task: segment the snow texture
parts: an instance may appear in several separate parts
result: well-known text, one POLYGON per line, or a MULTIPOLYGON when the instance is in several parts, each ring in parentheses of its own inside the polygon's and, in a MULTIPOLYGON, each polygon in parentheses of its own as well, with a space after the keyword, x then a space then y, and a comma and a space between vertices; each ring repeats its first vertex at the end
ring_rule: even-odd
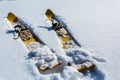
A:
POLYGON ((29 55, 29 58, 32 58, 34 60, 35 64, 35 65, 40 67, 40 69, 43 69, 47 67, 52 68, 54 67, 54 64, 58 63, 58 60, 55 54, 56 53, 51 52, 51 50, 46 46, 41 46, 41 47, 36 49, 36 50, 31 51, 28 55, 29 55))
POLYGON ((0 80, 120 80, 120 63, 119 65, 120 59, 120 31, 119 33, 120 27, 119 21, 120 17, 120 1, 118 0, 75 0, 56 0, 52 1, 46 0, 42 1, 38 0, 0 0, 0 55, 1 53, 0 60, 0 80), (48 46, 42 46, 45 48, 39 48, 31 52, 28 51, 22 43, 20 39, 14 40, 13 39, 13 35, 14 31, 12 30, 11 29, 6 20, 6 17, 9 12, 13 12, 15 14, 23 20, 32 27, 32 28, 39 38, 43 40, 47 45, 48 46), (60 18, 61 18, 68 27, 70 30, 72 34, 82 46, 82 48, 72 49, 65 51, 60 48, 61 44, 56 34, 46 22, 48 20, 45 20, 44 15, 45 11, 49 8, 52 9, 56 14, 60 18), (56 56, 44 56, 45 54, 50 53, 49 48, 51 48, 55 51, 55 55, 57 55, 57 57, 60 61, 61 59, 64 64, 57 69, 56 68, 57 71, 53 70, 53 72, 49 72, 44 74, 39 72, 35 64, 37 63, 41 64, 48 61, 48 59, 52 61, 50 64, 48 62, 49 67, 53 67, 52 66, 56 60, 56 56), (97 68, 86 73, 82 73, 78 72, 75 68, 68 66, 66 66, 67 62, 82 61, 79 59, 86 59, 85 55, 86 56, 96 64, 97 68), (34 60, 36 56, 43 56, 40 61, 39 63, 39 60, 34 60), (76 55, 73 54, 75 53, 76 55))

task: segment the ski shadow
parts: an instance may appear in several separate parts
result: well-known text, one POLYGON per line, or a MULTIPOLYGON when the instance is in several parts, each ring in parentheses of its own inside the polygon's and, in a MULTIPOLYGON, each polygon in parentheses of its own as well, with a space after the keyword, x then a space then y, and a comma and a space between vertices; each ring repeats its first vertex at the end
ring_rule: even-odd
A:
POLYGON ((12 34, 16 31, 12 30, 7 30, 6 33, 8 34, 12 34))
POLYGON ((99 62, 105 62, 107 61, 103 58, 100 58, 93 56, 92 57, 93 59, 99 62))
MULTIPOLYGON (((66 55, 72 59, 74 63, 79 64, 85 61, 90 60, 92 59, 88 57, 90 56, 83 50, 75 49, 67 52, 66 51, 67 54, 66 55)), ((93 68, 92 68, 89 70, 82 72, 80 73, 82 73, 86 76, 88 76, 93 80, 104 80, 105 79, 105 75, 102 71, 98 69, 97 65, 93 68)))
POLYGON ((66 29, 68 27, 66 22, 64 22, 66 21, 61 18, 63 17, 59 15, 55 15, 55 19, 59 22, 63 24, 66 29))
POLYGON ((90 76, 90 78, 92 78, 94 80, 105 80, 105 74, 100 70, 96 67, 94 68, 92 68, 89 73, 86 74, 90 76))
POLYGON ((32 26, 33 25, 26 22, 24 21, 26 20, 22 20, 22 19, 18 17, 18 22, 24 26, 26 26, 28 29, 33 30, 32 26))
POLYGON ((49 31, 53 30, 52 29, 51 27, 43 26, 38 26, 38 28, 43 28, 48 30, 49 31))
POLYGON ((25 59, 30 59, 36 57, 37 53, 32 51, 28 53, 28 57, 25 59))

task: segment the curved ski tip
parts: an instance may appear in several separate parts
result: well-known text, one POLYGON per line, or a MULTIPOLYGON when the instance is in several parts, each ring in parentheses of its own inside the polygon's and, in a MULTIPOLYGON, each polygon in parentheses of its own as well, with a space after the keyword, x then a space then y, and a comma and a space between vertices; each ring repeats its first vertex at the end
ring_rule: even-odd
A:
POLYGON ((51 9, 47 8, 49 9, 47 9, 45 14, 47 15, 50 14, 54 14, 51 9))
POLYGON ((9 12, 7 16, 7 18, 12 15, 16 16, 11 12, 9 12))
POLYGON ((54 18, 55 16, 51 9, 47 9, 45 14, 49 20, 55 19, 54 18))
POLYGON ((17 17, 11 12, 9 12, 7 16, 8 21, 13 24, 17 21, 17 17))

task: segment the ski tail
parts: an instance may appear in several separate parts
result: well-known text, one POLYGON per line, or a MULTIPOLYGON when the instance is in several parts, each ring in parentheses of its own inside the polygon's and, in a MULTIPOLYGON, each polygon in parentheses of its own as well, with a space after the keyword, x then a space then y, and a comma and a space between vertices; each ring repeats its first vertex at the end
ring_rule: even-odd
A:
POLYGON ((7 17, 8 21, 12 24, 16 23, 18 19, 17 18, 12 12, 9 12, 7 17))
POLYGON ((46 67, 45 69, 41 69, 38 65, 37 67, 39 71, 40 72, 44 73, 45 71, 49 71, 51 68, 51 70, 58 67, 62 65, 62 63, 61 62, 57 62, 53 67, 53 68, 46 67))
POLYGON ((53 20, 55 17, 54 13, 51 11, 53 10, 47 9, 45 14, 49 20, 53 20))

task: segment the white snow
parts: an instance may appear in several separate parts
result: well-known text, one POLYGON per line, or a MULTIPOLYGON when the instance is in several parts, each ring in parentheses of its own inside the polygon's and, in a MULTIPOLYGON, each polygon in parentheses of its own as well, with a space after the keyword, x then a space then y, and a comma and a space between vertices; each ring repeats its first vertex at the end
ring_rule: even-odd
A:
MULTIPOLYGON (((0 0, 0 55, 1 53, 0 60, 0 80, 120 80, 120 63, 119 65, 120 59, 120 31, 119 25, 120 13, 120 1, 118 0, 63 0, 42 0, 44 1, 38 0, 0 0), (28 54, 30 53, 21 42, 20 39, 14 40, 13 39, 13 32, 8 24, 6 20, 7 15, 9 12, 13 12, 15 14, 23 20, 32 27, 32 28, 39 38, 40 38, 49 46, 46 48, 47 47, 38 49, 40 50, 36 50, 36 54, 43 56, 43 55, 47 55, 47 52, 50 52, 49 49, 50 48, 54 49, 58 58, 61 59, 64 63, 64 65, 69 61, 73 62, 73 58, 65 55, 70 55, 74 56, 75 60, 83 59, 87 58, 81 55, 74 55, 74 51, 80 52, 76 54, 86 54, 88 60, 88 58, 93 61, 94 61, 97 67, 97 70, 84 75, 76 70, 75 68, 67 66, 60 66, 60 68, 56 69, 58 73, 51 72, 53 73, 45 74, 39 73, 38 69, 35 66, 36 61, 32 58, 33 59, 28 59, 28 54), (61 44, 55 32, 51 29, 49 25, 47 25, 44 14, 46 10, 48 8, 52 9, 57 15, 59 17, 65 22, 75 38, 81 43, 82 47, 83 48, 75 49, 71 49, 65 52, 65 51, 61 49, 61 44)), ((48 64, 51 68, 55 60, 56 63, 56 57, 54 56, 47 56, 42 58, 39 62, 39 64, 49 60, 53 61, 52 63, 48 63, 48 64)))
POLYGON ((57 58, 54 52, 54 54, 53 54, 50 49, 46 46, 41 46, 41 47, 36 49, 36 50, 31 51, 29 54, 29 58, 32 58, 35 62, 35 63, 38 67, 39 65, 41 69, 43 69, 47 67, 52 68, 53 68, 55 63, 56 65, 58 62, 57 58))

